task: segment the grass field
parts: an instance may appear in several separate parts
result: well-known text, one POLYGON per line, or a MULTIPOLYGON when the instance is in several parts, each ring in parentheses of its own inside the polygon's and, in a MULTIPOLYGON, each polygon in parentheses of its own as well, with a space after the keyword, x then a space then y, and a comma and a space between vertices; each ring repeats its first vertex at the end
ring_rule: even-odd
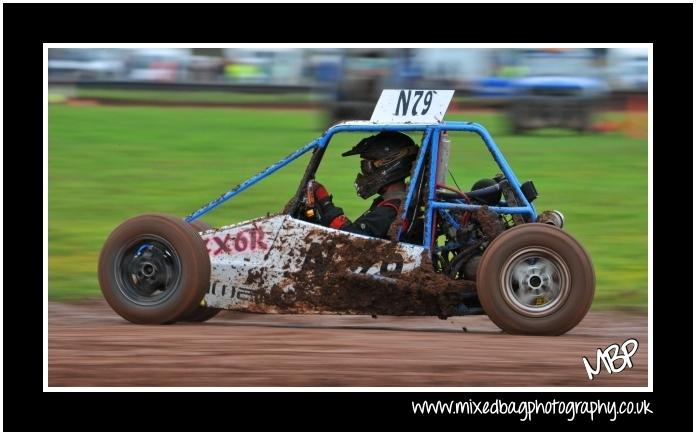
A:
MULTIPOLYGON (((124 219, 142 213, 161 212, 185 216, 218 195, 320 135, 324 121, 312 111, 115 107, 50 105, 49 110, 49 297, 58 299, 100 296, 95 270, 100 248, 109 233, 124 219)), ((486 125, 521 180, 533 179, 540 195, 535 204, 538 210, 559 209, 566 215, 566 229, 583 243, 593 258, 598 282, 594 308, 645 308, 647 304, 647 139, 629 138, 620 133, 576 135, 560 130, 548 130, 528 136, 508 136, 503 116, 493 113, 452 114, 447 119, 476 121, 486 125)), ((309 156, 305 156, 203 218, 214 227, 279 211, 295 191, 309 156)), ((360 163, 356 157, 343 158, 339 155, 364 135, 341 135, 335 137, 317 176, 351 217, 356 217, 370 204, 356 196, 352 185, 360 163)), ((466 190, 479 178, 492 176, 499 171, 476 135, 454 135, 450 167, 461 188, 466 190)))

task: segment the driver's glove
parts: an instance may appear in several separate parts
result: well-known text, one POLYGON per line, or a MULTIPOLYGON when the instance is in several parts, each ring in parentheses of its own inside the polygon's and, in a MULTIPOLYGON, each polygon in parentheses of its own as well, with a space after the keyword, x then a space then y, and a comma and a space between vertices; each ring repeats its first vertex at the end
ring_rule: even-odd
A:
POLYGON ((320 223, 325 226, 329 226, 333 228, 339 229, 345 224, 349 222, 341 208, 335 206, 332 201, 332 195, 330 195, 324 186, 317 182, 315 182, 314 190, 314 194, 319 213, 320 213, 321 217, 320 223))

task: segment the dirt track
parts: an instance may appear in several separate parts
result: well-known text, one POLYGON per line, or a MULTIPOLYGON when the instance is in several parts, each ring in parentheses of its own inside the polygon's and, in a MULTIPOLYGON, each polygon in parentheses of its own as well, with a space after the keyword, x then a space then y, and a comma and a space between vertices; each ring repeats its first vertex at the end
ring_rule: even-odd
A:
POLYGON ((647 315, 608 312, 590 313, 578 327, 562 337, 523 337, 504 334, 484 316, 455 317, 444 320, 427 317, 314 316, 306 315, 259 315, 224 312, 205 324, 179 324, 163 326, 141 326, 128 323, 113 312, 104 301, 97 300, 77 304, 49 303, 49 386, 453 386, 647 386, 647 315), (588 380, 581 358, 586 355, 594 366, 596 349, 623 342, 629 338, 636 338, 641 345, 633 358, 633 368, 612 375, 603 370, 592 382, 588 380))

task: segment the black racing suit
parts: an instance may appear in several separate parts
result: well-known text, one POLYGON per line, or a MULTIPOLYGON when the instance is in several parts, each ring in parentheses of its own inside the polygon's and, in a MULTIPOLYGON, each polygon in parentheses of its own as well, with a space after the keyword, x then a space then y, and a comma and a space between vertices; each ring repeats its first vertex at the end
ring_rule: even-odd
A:
POLYGON ((406 192, 398 190, 389 192, 375 199, 369 209, 352 223, 344 214, 342 209, 335 206, 331 200, 328 201, 322 205, 322 211, 321 224, 330 227, 358 234, 381 238, 387 238, 387 234, 391 225, 397 217, 399 208, 406 192))

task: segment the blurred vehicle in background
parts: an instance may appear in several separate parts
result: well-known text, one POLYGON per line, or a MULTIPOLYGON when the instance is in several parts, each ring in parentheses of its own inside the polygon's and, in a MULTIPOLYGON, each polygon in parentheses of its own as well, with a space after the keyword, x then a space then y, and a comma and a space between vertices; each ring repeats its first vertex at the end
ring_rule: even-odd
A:
POLYGON ((168 81, 183 80, 187 78, 187 70, 190 57, 188 50, 182 49, 140 49, 133 50, 128 59, 128 79, 150 81, 168 81))
POLYGON ((468 87, 473 97, 507 110, 512 128, 515 133, 521 133, 532 129, 548 127, 570 128, 580 132, 590 130, 592 125, 592 115, 609 91, 605 81, 607 74, 606 61, 607 49, 504 49, 488 51, 492 75, 482 76, 471 81, 468 87))
POLYGON ((382 90, 392 88, 417 88, 423 85, 423 70, 416 61, 412 49, 347 49, 342 53, 341 60, 334 72, 336 80, 328 83, 328 95, 326 111, 329 118, 329 126, 344 120, 363 119, 370 119, 373 110, 382 90))
POLYGON ((485 77, 474 81, 467 87, 473 96, 480 98, 501 98, 499 99, 512 97, 515 92, 514 79, 507 77, 501 77, 493 76, 491 77, 485 77))
POLYGON ((116 79, 122 76, 125 71, 125 64, 121 50, 113 49, 64 48, 49 48, 48 71, 49 79, 90 80, 116 79))
POLYGON ((379 98, 382 89, 390 88, 389 82, 391 77, 391 65, 392 61, 387 50, 381 49, 350 49, 345 52, 339 67, 338 76, 333 88, 330 92, 334 97, 328 101, 328 112, 331 124, 344 120, 357 119, 370 119, 376 102, 379 98))
POLYGON ((573 129, 579 132, 586 132, 591 129, 592 121, 592 116, 608 89, 605 84, 598 80, 584 77, 572 77, 551 76, 547 77, 531 77, 515 80, 513 87, 514 91, 508 110, 514 133, 521 133, 532 129, 550 127, 557 127, 573 129))
POLYGON ((538 128, 554 127, 567 128, 582 132, 591 130, 593 115, 603 98, 609 94, 609 88, 604 80, 606 70, 597 66, 604 63, 603 52, 596 53, 591 50, 576 50, 531 50, 524 53, 523 64, 527 70, 525 78, 511 78, 511 91, 508 112, 513 132, 519 133, 538 128))

